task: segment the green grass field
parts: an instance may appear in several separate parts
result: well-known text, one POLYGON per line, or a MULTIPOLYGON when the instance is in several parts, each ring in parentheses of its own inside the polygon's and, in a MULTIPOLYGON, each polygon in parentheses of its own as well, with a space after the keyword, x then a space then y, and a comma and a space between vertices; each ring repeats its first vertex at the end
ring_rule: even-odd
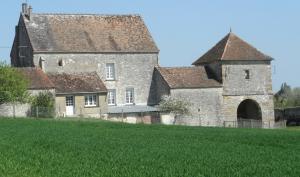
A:
POLYGON ((198 176, 213 177, 221 176, 228 177, 243 176, 280 177, 291 176, 300 177, 300 129, 273 130, 253 129, 239 129, 209 128, 174 126, 150 125, 134 125, 97 121, 40 120, 10 119, 0 119, 0 176, 29 177, 39 176, 43 177, 104 176, 141 177, 145 176, 194 177, 198 176))

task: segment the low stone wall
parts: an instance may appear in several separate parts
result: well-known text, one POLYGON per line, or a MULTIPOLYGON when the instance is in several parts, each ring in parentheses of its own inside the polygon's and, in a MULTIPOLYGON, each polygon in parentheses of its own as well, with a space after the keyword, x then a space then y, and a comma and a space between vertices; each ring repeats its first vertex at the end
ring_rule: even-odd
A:
POLYGON ((0 105, 0 116, 3 117, 12 117, 14 116, 14 112, 15 112, 15 117, 28 117, 26 116, 30 115, 31 108, 30 104, 19 104, 19 103, 15 105, 15 111, 14 111, 13 104, 4 104, 0 105))
POLYGON ((118 122, 121 122, 135 124, 140 123, 147 124, 160 123, 160 119, 158 114, 154 112, 152 113, 134 113, 112 114, 108 114, 106 120, 118 122))

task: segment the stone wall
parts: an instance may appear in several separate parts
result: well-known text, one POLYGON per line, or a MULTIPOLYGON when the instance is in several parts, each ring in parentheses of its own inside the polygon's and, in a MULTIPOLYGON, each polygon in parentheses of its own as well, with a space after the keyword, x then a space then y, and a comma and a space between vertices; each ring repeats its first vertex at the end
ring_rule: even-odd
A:
MULTIPOLYGON (((17 103, 15 106, 15 116, 18 117, 26 117, 31 115, 31 105, 27 103, 25 104, 17 103)), ((13 112, 14 114, 13 108, 13 104, 4 104, 0 105, 0 117, 13 117, 13 112)), ((30 90, 28 91, 31 96, 37 96, 39 93, 44 92, 48 92, 48 91, 54 95, 55 97, 55 91, 54 89, 50 89, 48 90, 30 90)))
POLYGON ((34 54, 34 62, 36 66, 41 58, 45 60, 44 67, 44 72, 57 72, 61 73, 63 72, 67 73, 82 72, 91 72, 96 71, 108 89, 116 89, 116 102, 118 106, 125 105, 125 92, 126 88, 134 88, 135 98, 135 105, 147 105, 150 90, 150 86, 152 78, 153 71, 158 62, 158 54, 34 54), (107 63, 114 63, 115 67, 115 73, 116 79, 112 81, 106 79, 106 73, 105 68, 107 63), (61 59, 63 66, 59 66, 58 64, 61 59))
POLYGON ((189 125, 215 126, 218 126, 222 124, 222 88, 199 88, 197 89, 172 89, 171 92, 171 96, 189 101, 192 105, 190 111, 191 111, 191 115, 187 115, 181 118, 179 117, 177 121, 182 124, 189 125))
POLYGON ((237 119, 237 113, 238 107, 242 101, 246 100, 247 99, 253 100, 258 103, 259 106, 261 110, 262 116, 262 121, 270 122, 268 121, 274 122, 274 110, 273 99, 273 95, 244 95, 240 96, 223 96, 223 117, 224 121, 236 121, 237 119))
POLYGON ((154 69, 152 80, 150 88, 150 94, 148 102, 149 105, 158 105, 161 100, 163 96, 166 96, 170 94, 170 89, 167 83, 166 82, 156 69, 154 69))
POLYGON ((271 69, 270 62, 246 61, 240 62, 237 61, 233 62, 224 62, 222 66, 222 70, 223 76, 222 75, 223 85, 223 94, 226 95, 267 95, 272 94, 272 88, 271 69), (249 70, 250 74, 250 79, 245 79, 245 70, 249 70))
MULTIPOLYGON (((75 94, 74 97, 75 98, 74 103, 75 101, 74 110, 74 117, 92 117, 99 118, 105 114, 107 113, 107 109, 106 94, 104 93, 105 94, 101 93, 103 94, 98 94, 98 105, 94 107, 85 107, 85 94, 75 94)), ((58 117, 62 117, 66 115, 66 96, 68 95, 57 95, 56 98, 56 109, 57 115, 58 117)))
MULTIPOLYGON (((15 106, 15 116, 18 117, 26 117, 30 115, 31 105, 29 104, 23 104, 17 103, 15 106)), ((0 106, 0 117, 13 117, 14 115, 14 113, 13 104, 3 104, 1 105, 0 106)))

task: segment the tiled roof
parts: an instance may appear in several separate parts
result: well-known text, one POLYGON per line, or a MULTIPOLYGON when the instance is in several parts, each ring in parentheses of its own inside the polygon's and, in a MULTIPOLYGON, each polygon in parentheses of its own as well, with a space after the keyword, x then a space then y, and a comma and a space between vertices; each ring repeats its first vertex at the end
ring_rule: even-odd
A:
POLYGON ((220 83, 214 79, 212 74, 203 66, 199 66, 195 67, 158 67, 156 68, 163 78, 166 81, 170 88, 204 88, 217 87, 221 87, 221 83, 220 83))
POLYGON ((261 60, 272 60, 272 58, 262 53, 258 50, 246 42, 241 39, 237 36, 231 32, 227 35, 212 48, 192 64, 195 65, 201 64, 205 63, 208 63, 220 60, 240 61, 247 60, 254 60, 252 61, 261 60))
POLYGON ((60 73, 48 73, 48 76, 50 80, 54 83, 56 89, 56 93, 60 94, 79 93, 94 93, 107 92, 107 90, 101 79, 99 77, 96 72, 93 72, 89 73, 76 73, 72 74, 60 73))
POLYGON ((22 14, 26 27, 34 52, 69 52, 73 53, 78 52, 89 53, 130 52, 145 53, 143 52, 156 53, 159 51, 146 26, 140 16, 136 15, 99 15, 77 14, 36 14, 34 13, 30 15, 30 20, 22 14))
POLYGON ((46 74, 39 68, 31 67, 24 67, 22 68, 16 68, 25 78, 29 80, 29 84, 28 89, 52 89, 54 88, 54 84, 50 81, 46 74))

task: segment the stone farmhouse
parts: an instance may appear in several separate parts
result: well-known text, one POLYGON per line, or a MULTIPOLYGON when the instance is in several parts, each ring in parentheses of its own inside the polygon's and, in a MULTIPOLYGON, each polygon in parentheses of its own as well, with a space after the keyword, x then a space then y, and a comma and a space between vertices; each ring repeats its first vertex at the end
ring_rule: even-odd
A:
POLYGON ((160 114, 157 106, 164 95, 180 98, 187 99, 192 103, 190 116, 182 119, 179 123, 194 125, 222 126, 224 121, 233 122, 240 118, 247 119, 257 119, 265 121, 274 122, 274 114, 271 72, 271 62, 272 58, 262 53, 231 32, 206 53, 198 59, 189 67, 161 67, 158 60, 159 50, 141 17, 137 15, 102 15, 80 14, 45 14, 33 13, 31 7, 23 4, 19 21, 16 27, 16 32, 11 54, 11 64, 15 67, 30 67, 38 70, 42 70, 55 87, 56 103, 56 111, 59 116, 81 116, 101 117, 113 120, 124 120, 131 123, 143 122, 150 123, 156 121, 160 114))

